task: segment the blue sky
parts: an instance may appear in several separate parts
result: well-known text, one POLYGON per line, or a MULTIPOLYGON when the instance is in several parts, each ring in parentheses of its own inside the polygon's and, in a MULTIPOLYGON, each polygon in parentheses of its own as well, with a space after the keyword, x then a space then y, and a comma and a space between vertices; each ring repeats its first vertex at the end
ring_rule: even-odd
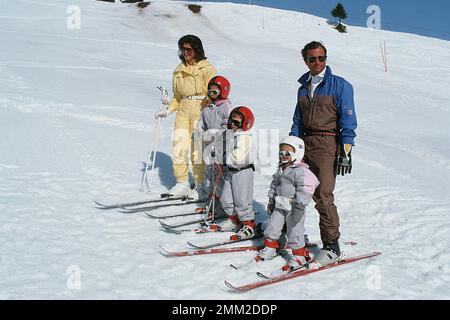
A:
MULTIPOLYGON (((367 9, 369 5, 378 5, 381 10, 381 29, 395 31, 413 33, 448 40, 450 40, 450 0, 431 0, 427 1, 419 0, 319 0, 314 1, 310 0, 251 0, 252 4, 290 10, 301 11, 326 18, 332 18, 330 13, 331 9, 335 7, 338 2, 342 3, 348 14, 348 18, 342 22, 346 24, 360 26, 366 26, 366 22, 370 14, 366 13, 367 9)), ((210 2, 231 2, 248 4, 250 0, 207 0, 210 2)))

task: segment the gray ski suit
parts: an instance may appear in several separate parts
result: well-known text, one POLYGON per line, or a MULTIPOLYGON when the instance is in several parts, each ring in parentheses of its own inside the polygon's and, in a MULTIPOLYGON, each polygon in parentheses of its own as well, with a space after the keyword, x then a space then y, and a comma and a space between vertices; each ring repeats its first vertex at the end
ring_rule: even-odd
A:
POLYGON ((269 198, 275 200, 275 207, 269 218, 268 224, 264 232, 264 236, 273 240, 279 240, 285 223, 287 227, 287 246, 293 249, 298 249, 305 246, 304 235, 305 208, 311 200, 315 190, 319 183, 318 179, 309 169, 307 164, 300 162, 292 165, 284 169, 280 168, 273 176, 273 180, 270 186, 268 194, 269 198))

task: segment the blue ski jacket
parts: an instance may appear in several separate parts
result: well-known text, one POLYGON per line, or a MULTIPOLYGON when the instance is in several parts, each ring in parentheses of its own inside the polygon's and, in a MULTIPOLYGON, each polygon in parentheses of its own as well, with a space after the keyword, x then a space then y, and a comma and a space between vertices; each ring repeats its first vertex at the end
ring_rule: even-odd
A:
POLYGON ((290 135, 301 137, 308 131, 315 131, 319 132, 323 131, 336 132, 338 136, 338 142, 344 144, 349 144, 354 145, 355 131, 357 124, 354 102, 353 86, 343 78, 332 74, 331 68, 327 65, 324 78, 315 90, 314 97, 310 97, 309 92, 309 83, 307 83, 309 76, 309 72, 302 75, 298 81, 301 85, 298 91, 298 97, 292 124, 290 135))

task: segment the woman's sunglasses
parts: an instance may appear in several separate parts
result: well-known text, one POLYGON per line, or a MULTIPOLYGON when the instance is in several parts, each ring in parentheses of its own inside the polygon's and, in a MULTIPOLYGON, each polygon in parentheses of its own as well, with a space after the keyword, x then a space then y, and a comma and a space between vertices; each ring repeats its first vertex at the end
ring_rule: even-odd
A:
POLYGON ((193 51, 195 49, 188 47, 183 47, 179 49, 181 50, 180 51, 184 53, 184 52, 188 52, 189 53, 193 51))

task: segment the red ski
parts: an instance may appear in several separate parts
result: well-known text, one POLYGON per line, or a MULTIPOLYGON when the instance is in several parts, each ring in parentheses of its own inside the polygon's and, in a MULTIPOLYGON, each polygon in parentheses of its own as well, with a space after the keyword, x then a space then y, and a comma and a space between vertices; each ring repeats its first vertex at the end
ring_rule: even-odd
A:
POLYGON ((172 257, 190 256, 199 255, 211 254, 226 253, 236 252, 249 251, 256 251, 260 250, 264 247, 262 246, 251 245, 249 246, 232 247, 226 248, 215 248, 195 250, 181 251, 171 251, 164 249, 161 245, 160 248, 167 256, 172 257))
POLYGON ((357 261, 374 257, 380 254, 380 252, 375 252, 367 254, 344 259, 338 262, 331 264, 315 269, 300 269, 292 272, 277 276, 273 277, 266 277, 266 279, 261 280, 243 285, 237 286, 232 284, 226 280, 224 281, 226 286, 232 289, 243 292, 264 286, 283 281, 302 276, 308 275, 308 274, 328 269, 339 266, 345 264, 357 261))

